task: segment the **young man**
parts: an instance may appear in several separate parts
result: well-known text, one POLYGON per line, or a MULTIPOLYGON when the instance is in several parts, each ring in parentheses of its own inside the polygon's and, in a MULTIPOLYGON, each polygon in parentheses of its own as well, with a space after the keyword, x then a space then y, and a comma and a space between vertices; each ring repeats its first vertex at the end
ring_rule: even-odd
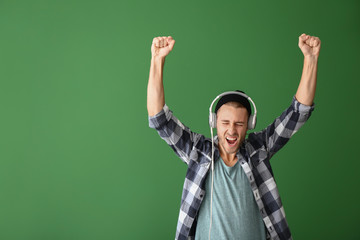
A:
POLYGON ((187 174, 185 179, 176 234, 176 239, 211 239, 260 239, 292 239, 269 160, 309 118, 314 108, 313 103, 316 86, 317 65, 320 49, 320 42, 319 38, 303 34, 299 38, 299 46, 304 56, 304 64, 300 84, 290 106, 264 130, 252 133, 245 139, 248 128, 248 119, 251 113, 251 107, 247 99, 236 94, 224 95, 218 102, 215 109, 217 134, 215 141, 213 194, 213 204, 211 210, 211 178, 212 174, 210 170, 212 149, 211 139, 207 139, 203 135, 193 132, 176 118, 165 103, 163 83, 163 69, 165 58, 173 48, 176 41, 171 37, 158 37, 153 39, 151 50, 152 54, 147 96, 147 104, 150 127, 156 129, 161 137, 173 148, 175 152, 188 166, 187 174))

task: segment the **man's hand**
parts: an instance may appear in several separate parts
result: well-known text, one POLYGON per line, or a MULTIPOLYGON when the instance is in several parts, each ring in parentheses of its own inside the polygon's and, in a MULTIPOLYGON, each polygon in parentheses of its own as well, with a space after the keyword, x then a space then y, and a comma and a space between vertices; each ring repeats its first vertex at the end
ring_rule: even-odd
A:
POLYGON ((320 39, 317 37, 306 35, 304 32, 303 34, 299 36, 299 41, 298 45, 304 55, 304 57, 318 57, 319 55, 321 43, 320 39))
POLYGON ((163 58, 167 56, 172 50, 174 46, 175 42, 175 40, 170 36, 168 37, 155 37, 153 40, 151 48, 152 56, 153 57, 158 57, 163 58))

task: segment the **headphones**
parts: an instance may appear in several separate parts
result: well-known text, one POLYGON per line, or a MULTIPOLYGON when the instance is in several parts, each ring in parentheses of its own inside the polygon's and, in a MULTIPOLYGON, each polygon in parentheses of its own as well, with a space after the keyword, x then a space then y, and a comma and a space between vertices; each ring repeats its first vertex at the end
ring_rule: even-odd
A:
POLYGON ((249 102, 250 101, 254 109, 254 113, 249 116, 248 121, 248 129, 251 130, 255 128, 256 124, 256 118, 257 112, 255 104, 250 97, 245 94, 245 93, 234 91, 229 91, 221 94, 216 97, 212 102, 209 109, 209 123, 210 127, 212 144, 211 161, 211 168, 212 172, 211 183, 211 188, 210 209, 210 215, 209 236, 209 240, 211 240, 212 215, 213 190, 214 174, 214 145, 213 128, 216 128, 216 113, 212 111, 213 106, 216 101, 221 97, 226 95, 235 94, 239 95, 246 98, 249 102))
POLYGON ((251 98, 245 94, 241 92, 233 91, 227 91, 229 92, 225 92, 217 96, 212 102, 209 109, 209 122, 210 128, 216 128, 216 113, 212 111, 213 106, 216 101, 221 97, 226 95, 235 94, 239 95, 246 98, 249 102, 250 101, 254 109, 254 113, 249 116, 248 121, 248 129, 251 130, 255 128, 256 124, 256 118, 257 112, 255 104, 251 98))

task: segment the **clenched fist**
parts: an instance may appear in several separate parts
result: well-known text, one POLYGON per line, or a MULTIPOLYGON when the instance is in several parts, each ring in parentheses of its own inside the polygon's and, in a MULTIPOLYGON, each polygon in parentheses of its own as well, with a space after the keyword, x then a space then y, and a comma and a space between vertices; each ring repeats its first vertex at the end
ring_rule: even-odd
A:
POLYGON ((314 57, 318 57, 319 55, 321 43, 320 39, 317 37, 306 35, 304 32, 303 34, 299 36, 299 41, 298 45, 304 55, 304 57, 309 56, 314 57))
POLYGON ((166 57, 172 50, 174 46, 175 42, 175 40, 170 36, 166 37, 155 37, 153 40, 151 48, 152 56, 153 57, 166 57))

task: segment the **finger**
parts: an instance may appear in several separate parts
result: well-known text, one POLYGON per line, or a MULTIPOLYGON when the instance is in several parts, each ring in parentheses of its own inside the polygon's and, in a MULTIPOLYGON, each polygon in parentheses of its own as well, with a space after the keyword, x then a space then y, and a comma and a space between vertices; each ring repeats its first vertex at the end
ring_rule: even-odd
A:
POLYGON ((317 45, 317 41, 316 43, 317 39, 317 38, 313 36, 311 38, 310 36, 309 42, 309 46, 313 47, 317 45))
POLYGON ((162 48, 165 46, 165 42, 164 37, 159 37, 159 47, 162 48))
POLYGON ((312 47, 315 47, 317 45, 316 41, 316 37, 312 37, 312 42, 311 40, 312 47))
POLYGON ((154 43, 155 47, 159 48, 160 46, 160 41, 159 37, 157 37, 154 39, 154 43))
POLYGON ((315 37, 314 40, 314 47, 315 47, 319 46, 321 42, 319 38, 317 37, 315 37))
POLYGON ((163 37, 163 45, 164 47, 168 46, 168 42, 167 37, 163 37))
POLYGON ((159 47, 162 48, 163 46, 163 38, 161 37, 157 38, 159 39, 159 47))
POLYGON ((310 36, 304 33, 303 34, 299 36, 299 40, 303 42, 305 42, 310 36))
POLYGON ((305 42, 307 45, 312 46, 311 44, 312 40, 312 37, 311 39, 309 35, 309 39, 308 37, 307 40, 305 42))
POLYGON ((308 40, 308 45, 312 47, 313 45, 313 39, 314 41, 313 37, 310 37, 308 40))

